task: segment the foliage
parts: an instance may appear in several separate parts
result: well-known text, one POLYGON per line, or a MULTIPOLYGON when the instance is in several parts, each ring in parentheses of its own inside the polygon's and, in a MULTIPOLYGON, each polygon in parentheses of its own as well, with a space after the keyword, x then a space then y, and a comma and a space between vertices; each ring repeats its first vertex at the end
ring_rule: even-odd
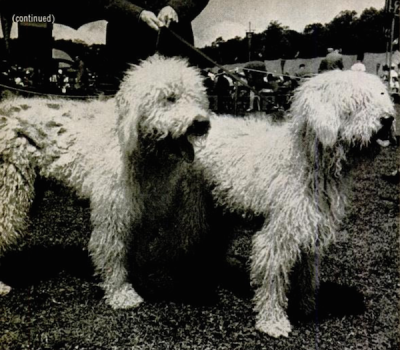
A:
MULTIPOLYGON (((388 37, 386 28, 390 28, 391 18, 385 13, 384 9, 378 10, 372 7, 364 10, 359 17, 355 11, 342 11, 330 22, 325 24, 313 23, 307 25, 302 33, 297 32, 281 24, 277 21, 271 21, 262 33, 253 33, 251 40, 251 47, 249 51, 249 38, 237 38, 225 41, 221 37, 214 41, 212 45, 204 48, 204 52, 221 64, 225 64, 255 60, 262 60, 289 59, 298 57, 303 58, 311 58, 325 56, 329 47, 342 49, 343 54, 357 54, 361 52, 371 52, 380 53, 385 51, 388 37)), ((398 16, 396 26, 398 30, 398 16)))
MULTIPOLYGON (((330 22, 325 24, 319 23, 311 23, 306 26, 301 34, 276 21, 271 21, 265 30, 259 33, 252 33, 250 44, 248 38, 237 37, 227 40, 219 37, 209 46, 202 48, 202 52, 220 64, 228 64, 258 60, 268 60, 302 58, 312 58, 325 56, 329 47, 342 49, 343 54, 350 54, 355 55, 362 52, 380 53, 385 52, 389 38, 392 17, 384 9, 378 10, 372 7, 364 10, 359 17, 355 11, 342 11, 330 22)), ((104 45, 89 45, 68 40, 56 40, 55 47, 69 53, 72 57, 79 56, 83 58, 88 68, 103 75, 107 75, 109 64, 106 58, 106 49, 104 45)), ((11 40, 12 54, 12 61, 22 64, 26 56, 26 48, 19 46, 17 40, 11 40)), ((211 65, 208 61, 194 54, 193 63, 203 67, 211 65)), ((4 39, 0 39, 0 56, 6 57, 4 39)), ((397 16, 395 24, 394 33, 399 33, 399 17, 397 16)))

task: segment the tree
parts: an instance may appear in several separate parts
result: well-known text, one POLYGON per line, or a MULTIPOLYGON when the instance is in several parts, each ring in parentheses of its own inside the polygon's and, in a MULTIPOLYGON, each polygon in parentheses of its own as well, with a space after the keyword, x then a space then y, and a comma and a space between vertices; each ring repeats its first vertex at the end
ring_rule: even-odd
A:
POLYGON ((326 49, 327 35, 328 31, 325 25, 318 23, 314 23, 306 26, 303 32, 303 46, 300 50, 300 57, 308 58, 322 56, 326 53, 326 49))
POLYGON ((356 35, 358 39, 358 50, 365 52, 380 52, 385 51, 386 47, 385 45, 386 41, 384 37, 385 15, 383 10, 379 10, 379 11, 374 8, 369 8, 364 10, 360 16, 355 29, 356 35))
MULTIPOLYGON (((356 11, 342 11, 330 22, 326 24, 314 23, 307 25, 302 34, 292 30, 277 21, 271 21, 266 29, 261 33, 254 33, 252 39, 252 54, 255 59, 264 59, 273 60, 281 58, 286 59, 297 57, 308 58, 325 56, 327 47, 342 48, 344 54, 356 54, 360 52, 385 52, 387 39, 385 37, 384 28, 388 19, 383 9, 367 8, 358 19, 356 11)), ((237 37, 226 42, 220 37, 215 40, 212 45, 203 50, 220 63, 244 62, 248 60, 247 38, 241 38, 237 37)), ((395 25, 398 33, 398 20, 395 25)))
POLYGON ((262 46, 265 48, 264 57, 267 59, 277 59, 281 58, 285 55, 288 50, 288 46, 290 46, 286 33, 289 29, 289 27, 283 26, 277 21, 271 21, 266 30, 262 33, 261 42, 262 46))
POLYGON ((347 11, 342 11, 329 23, 327 25, 328 32, 327 33, 327 46, 337 48, 342 48, 344 53, 354 53, 354 50, 357 45, 357 42, 355 34, 355 29, 357 21, 357 11, 347 11))
POLYGON ((312 24, 306 25, 305 30, 304 28, 303 34, 308 35, 322 36, 326 34, 326 29, 324 25, 320 23, 314 23, 312 24))
POLYGON ((212 42, 211 46, 213 47, 217 47, 226 42, 224 40, 221 36, 219 37, 212 42))

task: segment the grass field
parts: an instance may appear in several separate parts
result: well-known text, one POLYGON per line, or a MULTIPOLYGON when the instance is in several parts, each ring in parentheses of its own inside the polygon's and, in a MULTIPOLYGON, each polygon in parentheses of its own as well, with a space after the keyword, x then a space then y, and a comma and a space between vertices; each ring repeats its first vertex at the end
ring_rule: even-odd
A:
MULTIPOLYGON (((287 59, 284 66, 284 71, 292 75, 296 74, 296 73, 300 64, 305 64, 307 71, 314 74, 318 73, 318 69, 321 61, 324 57, 318 57, 310 59, 287 59)), ((381 76, 383 72, 382 68, 386 63, 386 53, 365 53, 363 63, 365 64, 367 72, 381 76), (377 64, 379 64, 379 68, 377 71, 377 64)), ((281 66, 281 59, 273 60, 265 61, 265 65, 268 72, 280 74, 282 73, 281 66)), ((343 59, 344 69, 350 69, 352 65, 356 62, 357 56, 355 55, 343 55, 343 59)), ((400 51, 393 52, 393 64, 397 64, 400 63, 400 51)), ((226 65, 225 67, 232 70, 236 67, 242 67, 247 63, 243 63, 239 64, 226 65)))
MULTIPOLYGON (((205 304, 189 304, 166 301, 143 303, 138 309, 127 311, 114 311, 105 305, 97 280, 92 277, 92 269, 86 250, 90 229, 87 203, 77 200, 66 191, 53 185, 43 190, 43 199, 34 207, 33 233, 19 248, 8 254, 2 261, 0 278, 14 287, 10 294, 0 299, 0 349, 77 349, 133 349, 137 350, 164 349, 232 350, 239 349, 310 350, 314 349, 341 350, 396 350, 400 348, 399 333, 399 295, 400 289, 399 262, 399 186, 385 181, 380 177, 400 167, 397 146, 391 146, 382 150, 375 160, 362 162, 352 173, 352 189, 350 209, 338 235, 338 240, 321 262, 322 286, 317 312, 311 320, 294 320, 294 330, 288 339, 273 339, 254 330, 254 314, 252 310, 251 293, 244 279, 232 279, 230 288, 219 286, 216 301, 205 304)), ((246 272, 249 235, 245 236, 235 242, 236 248, 230 251, 230 259, 241 262, 239 270, 246 272)))

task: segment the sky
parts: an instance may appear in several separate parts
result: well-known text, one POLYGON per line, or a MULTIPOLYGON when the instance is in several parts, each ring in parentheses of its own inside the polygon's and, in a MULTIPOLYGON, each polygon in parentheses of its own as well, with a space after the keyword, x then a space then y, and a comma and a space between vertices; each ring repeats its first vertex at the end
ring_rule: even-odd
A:
MULTIPOLYGON (((364 9, 372 7, 379 9, 384 8, 385 0, 264 0, 210 0, 209 4, 197 18, 192 22, 195 38, 195 45, 199 47, 209 45, 217 38, 221 36, 226 40, 237 36, 244 37, 251 22, 251 29, 258 33, 265 30, 271 21, 275 20, 291 29, 301 32, 307 24, 318 23, 324 24, 329 22, 343 10, 354 10, 360 15, 364 9)), ((99 21, 82 26, 78 31, 62 25, 55 25, 53 34, 56 39, 62 39, 83 40, 89 44, 100 43, 105 43, 105 35, 106 21, 99 21)), ((12 36, 16 35, 15 27, 13 29, 12 36)))
POLYGON ((193 23, 193 28, 195 33, 196 45, 200 47, 209 44, 221 35, 225 40, 237 36, 244 37, 251 21, 251 28, 256 32, 260 32, 266 29, 271 21, 275 20, 292 29, 301 32, 307 24, 318 23, 324 24, 329 22, 338 14, 343 10, 354 10, 360 15, 365 8, 375 7, 377 9, 383 8, 386 0, 277 0, 210 0, 209 4, 193 23))

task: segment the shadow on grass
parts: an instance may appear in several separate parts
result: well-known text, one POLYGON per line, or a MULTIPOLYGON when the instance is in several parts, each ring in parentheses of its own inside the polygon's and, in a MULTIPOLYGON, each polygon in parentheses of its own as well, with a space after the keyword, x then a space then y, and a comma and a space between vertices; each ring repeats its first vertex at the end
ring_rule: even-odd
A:
MULTIPOLYGON (((24 287, 36 284, 41 281, 53 278, 61 271, 65 271, 76 277, 92 280, 94 271, 87 252, 79 247, 69 247, 55 246, 51 248, 45 248, 36 246, 20 252, 10 252, 2 260, 0 271, 1 280, 12 287, 24 287)), ((316 296, 317 300, 317 308, 311 315, 305 315, 299 312, 296 306, 289 304, 289 316, 295 322, 313 319, 317 316, 319 320, 361 314, 365 311, 365 307, 362 294, 353 287, 345 286, 330 282, 323 282, 321 286, 319 292, 316 296)), ((182 281, 174 286, 173 291, 166 293, 161 287, 157 292, 147 290, 142 285, 138 291, 149 301, 171 300, 184 303, 195 304, 215 304, 216 298, 215 289, 210 289, 211 285, 215 287, 214 283, 201 286, 197 284, 189 285, 193 282, 189 279, 185 286, 182 281)), ((230 266, 225 266, 222 271, 221 284, 224 289, 230 290, 241 299, 249 299, 254 295, 247 272, 242 269, 230 266)))
POLYGON ((1 261, 0 274, 2 281, 13 287, 23 287, 35 284, 43 280, 47 280, 52 278, 62 271, 66 271, 75 276, 90 279, 93 275, 93 268, 87 252, 78 247, 70 247, 56 246, 49 248, 35 246, 22 251, 16 251, 8 253, 1 261))
POLYGON ((291 320, 296 324, 298 324, 304 321, 320 321, 328 319, 339 318, 352 315, 359 315, 364 313, 366 309, 363 295, 354 287, 339 284, 331 282, 322 282, 319 290, 315 297, 316 297, 316 309, 312 312, 306 315, 300 311, 295 303, 289 303, 288 313, 291 320))

